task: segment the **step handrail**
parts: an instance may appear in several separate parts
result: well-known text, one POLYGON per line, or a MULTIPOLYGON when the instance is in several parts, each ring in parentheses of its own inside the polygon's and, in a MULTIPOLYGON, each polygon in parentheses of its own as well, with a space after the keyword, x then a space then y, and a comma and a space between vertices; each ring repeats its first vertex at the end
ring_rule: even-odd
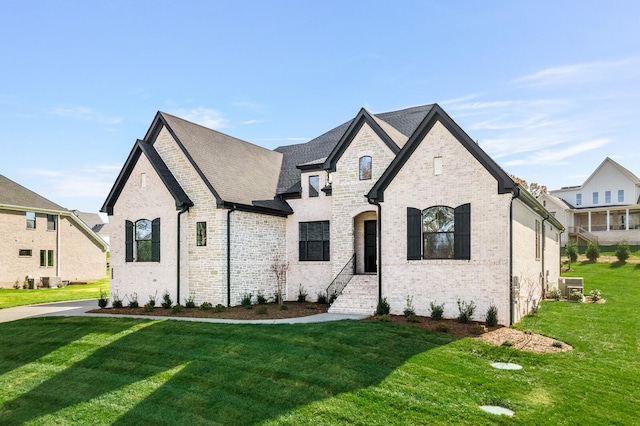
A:
POLYGON ((355 263, 356 255, 355 252, 352 256, 342 269, 336 276, 327 288, 326 293, 328 298, 335 298, 342 294, 344 289, 355 273, 355 263))

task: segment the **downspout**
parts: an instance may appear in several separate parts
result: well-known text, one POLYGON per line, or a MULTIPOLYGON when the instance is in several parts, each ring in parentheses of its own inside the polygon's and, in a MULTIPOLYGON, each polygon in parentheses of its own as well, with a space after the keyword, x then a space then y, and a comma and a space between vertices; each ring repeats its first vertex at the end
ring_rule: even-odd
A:
POLYGON ((231 239, 230 241, 231 235, 231 213, 236 210, 236 206, 232 205, 227 212, 227 306, 231 307, 231 239))
POLYGON ((56 225, 56 275, 57 277, 61 277, 60 272, 61 271, 60 264, 61 255, 60 254, 60 244, 61 240, 60 233, 60 214, 57 214, 56 217, 57 222, 56 225))
POLYGON ((381 204, 377 201, 372 201, 371 199, 367 199, 369 203, 377 206, 377 258, 378 256, 377 263, 378 287, 378 302, 380 303, 382 300, 382 276, 381 272, 382 258, 382 236, 381 227, 382 219, 381 215, 382 213, 381 208, 381 204))
POLYGON ((177 285, 177 298, 176 303, 180 305, 180 282, 181 272, 180 268, 181 260, 181 215, 189 210, 189 206, 183 206, 182 210, 178 212, 177 217, 177 281, 176 279, 177 285))
POLYGON ((516 186, 512 197, 510 202, 509 231, 509 270, 510 284, 509 288, 510 298, 510 302, 509 306, 510 310, 510 320, 509 325, 514 325, 514 304, 513 271, 513 200, 520 196, 520 189, 516 186))
POLYGON ((541 266, 542 270, 541 273, 542 281, 542 297, 544 297, 545 291, 546 278, 545 271, 545 222, 550 218, 548 214, 541 222, 542 229, 541 236, 542 240, 541 249, 541 266))

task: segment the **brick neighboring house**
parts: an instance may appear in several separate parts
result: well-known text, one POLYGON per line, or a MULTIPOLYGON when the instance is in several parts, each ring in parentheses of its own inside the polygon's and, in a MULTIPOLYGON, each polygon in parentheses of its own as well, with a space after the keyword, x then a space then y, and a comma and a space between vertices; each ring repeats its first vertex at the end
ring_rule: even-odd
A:
POLYGON ((633 173, 612 159, 607 157, 603 161, 585 181, 582 185, 565 187, 540 196, 539 201, 545 205, 559 220, 568 231, 561 244, 566 244, 566 237, 576 240, 579 245, 585 245, 592 240, 600 245, 614 245, 624 240, 631 244, 640 245, 640 179, 633 173))
POLYGON ((17 280, 21 286, 27 275, 36 278, 49 277, 51 283, 61 280, 74 282, 91 281, 105 277, 106 256, 106 243, 71 212, 0 174, 0 233, 2 237, 0 241, 0 287, 12 287, 17 280))
POLYGON ((243 293, 274 295, 277 281, 271 267, 279 261, 287 264, 285 299, 296 300, 301 285, 314 301, 318 293, 339 293, 331 312, 373 313, 379 298, 387 298, 393 313, 402 313, 409 295, 419 315, 429 315, 429 302, 444 303, 446 317, 457 317, 457 299, 477 303, 475 318, 481 320, 491 304, 497 305, 500 324, 516 323, 558 278, 560 262, 559 238, 564 227, 532 196, 514 181, 436 104, 377 114, 361 109, 353 119, 304 144, 285 146, 271 151, 159 111, 143 139, 136 142, 101 211, 110 214, 111 238, 112 291, 141 297, 168 292, 175 302, 193 294, 197 303, 238 305, 243 293))

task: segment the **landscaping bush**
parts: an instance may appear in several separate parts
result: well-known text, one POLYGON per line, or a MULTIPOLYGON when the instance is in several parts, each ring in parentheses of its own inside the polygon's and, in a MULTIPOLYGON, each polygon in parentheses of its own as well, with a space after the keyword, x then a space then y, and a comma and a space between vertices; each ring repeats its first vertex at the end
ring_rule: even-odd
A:
POLYGON ((268 303, 268 301, 267 299, 262 292, 258 292, 256 298, 258 304, 260 305, 264 305, 268 303))
POLYGON ((433 320, 441 320, 443 316, 444 309, 445 303, 438 305, 434 302, 430 302, 430 307, 431 311, 430 316, 433 320))
POLYGON ((625 241, 621 241, 617 246, 615 251, 615 255, 617 258, 619 262, 624 262, 629 258, 630 254, 630 249, 629 244, 625 241))
POLYGON ((109 300, 108 295, 104 290, 100 290, 100 296, 98 300, 98 306, 103 309, 108 305, 109 300))
POLYGON ((260 315, 264 315, 268 313, 268 308, 265 304, 261 304, 256 310, 256 313, 260 315))
POLYGON ((153 294, 155 295, 149 295, 149 299, 147 303, 152 307, 155 307, 156 303, 157 291, 153 294))
POLYGON ((329 297, 328 303, 330 304, 328 305, 332 305, 337 298, 338 296, 336 292, 334 291, 329 297))
POLYGON ((578 255, 578 249, 575 243, 571 240, 569 240, 566 245, 565 248, 565 253, 568 257, 570 263, 574 263, 577 261, 578 255))
POLYGON ((411 316, 415 317, 416 316, 414 307, 412 301, 413 297, 411 296, 407 296, 406 302, 406 306, 403 312, 404 316, 408 318, 411 316))
POLYGON ((213 306, 212 305, 210 302, 206 302, 206 301, 200 305, 200 309, 203 310, 211 310, 213 306))
POLYGON ((473 324, 475 325, 471 326, 470 331, 472 334, 479 335, 486 333, 488 331, 486 327, 486 326, 479 324, 473 324))
POLYGON ((247 309, 252 309, 252 293, 244 293, 241 298, 241 306, 243 306, 247 309))
POLYGON ((504 341, 501 345, 501 346, 508 347, 512 347, 514 345, 512 341, 507 339, 507 340, 504 341))
POLYGON ((307 303, 306 305, 306 309, 313 310, 317 309, 317 305, 313 303, 307 303))
POLYGON ((288 306, 284 304, 280 305, 280 310, 288 310, 288 306))
POLYGON ((383 298, 383 299, 379 301, 376 310, 376 315, 388 315, 390 312, 390 306, 388 303, 386 298, 383 298))
POLYGON ((475 302, 472 301, 468 303, 466 301, 462 301, 458 298, 457 302, 459 313, 458 318, 458 322, 463 323, 467 323, 471 320, 476 308, 475 302))
POLYGON ((595 263, 600 256, 600 250, 597 244, 593 242, 589 242, 589 243, 585 252, 585 254, 590 261, 595 263))
POLYGON ((485 320, 487 326, 492 327, 496 326, 498 323, 498 311, 497 307, 493 304, 491 304, 487 311, 486 315, 485 320))
POLYGON ((601 292, 599 289, 592 289, 589 294, 591 298, 592 302, 594 302, 594 303, 601 299, 602 299, 601 292))
POLYGON ((143 310, 148 313, 153 312, 154 308, 154 306, 149 303, 151 302, 147 302, 143 307, 143 310))
POLYGON ((388 314, 382 314, 384 315, 379 315, 377 319, 381 322, 390 322, 391 320, 390 315, 388 314))
POLYGON ((572 290, 572 291, 569 296, 569 300, 573 302, 582 302, 584 296, 580 291, 576 290, 572 290))
POLYGON ((322 304, 327 304, 327 297, 325 292, 318 292, 317 295, 317 303, 322 304))
POLYGON ((196 308, 195 299, 195 298, 194 294, 190 294, 188 298, 185 299, 185 308, 196 308))
POLYGON ((173 302, 169 294, 166 290, 162 297, 162 299, 161 306, 165 309, 171 309, 173 302))
POLYGON ((129 300, 128 307, 131 308, 137 308, 139 307, 138 296, 136 292, 132 293, 131 297, 127 296, 128 300, 129 300))
POLYGON ((123 306, 123 302, 121 298, 119 296, 117 292, 112 296, 112 307, 115 308, 122 308, 123 306))
POLYGON ((557 348, 561 348, 563 347, 563 343, 557 340, 554 340, 552 344, 552 346, 557 348))
POLYGON ((558 301, 562 299, 562 292, 558 289, 552 289, 549 293, 549 298, 554 300, 558 301))
POLYGON ((450 331, 450 327, 448 324, 444 323, 440 323, 436 325, 436 331, 439 332, 447 333, 450 331))
POLYGON ((406 318, 407 322, 412 323, 418 323, 420 322, 420 318, 417 315, 413 314, 414 315, 410 315, 406 316, 406 318))
POLYGON ((179 313, 183 310, 183 306, 179 304, 177 304, 171 308, 173 314, 178 313, 179 313))
POLYGON ((308 295, 303 286, 300 283, 299 288, 299 289, 297 301, 300 302, 306 302, 307 297, 308 295))
POLYGON ((221 304, 217 304, 214 309, 215 312, 218 313, 224 312, 226 308, 221 304))

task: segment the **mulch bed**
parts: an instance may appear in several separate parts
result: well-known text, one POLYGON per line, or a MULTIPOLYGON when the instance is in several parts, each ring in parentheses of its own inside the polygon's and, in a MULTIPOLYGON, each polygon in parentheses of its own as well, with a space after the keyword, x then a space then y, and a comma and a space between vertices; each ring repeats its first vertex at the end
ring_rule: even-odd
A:
POLYGON ((225 307, 224 312, 216 312, 215 309, 203 310, 199 308, 184 308, 179 312, 175 312, 171 309, 165 309, 161 307, 155 307, 152 312, 145 311, 143 307, 135 308, 113 308, 95 309, 88 312, 92 313, 122 315, 137 315, 179 317, 214 318, 223 319, 252 320, 283 319, 308 316, 327 312, 328 305, 324 304, 300 302, 284 302, 288 310, 281 310, 278 304, 272 303, 261 305, 252 305, 252 309, 247 309, 243 306, 225 307), (262 307, 266 307, 266 313, 259 313, 262 307))
POLYGON ((415 318, 416 322, 409 322, 405 316, 401 315, 386 315, 384 316, 373 316, 366 319, 370 321, 382 321, 422 328, 434 332, 446 332, 442 329, 447 328, 447 333, 466 337, 476 337, 481 334, 501 328, 502 326, 488 327, 482 323, 474 321, 467 323, 461 323, 454 319, 448 319, 434 320, 429 317, 417 316, 415 318))

